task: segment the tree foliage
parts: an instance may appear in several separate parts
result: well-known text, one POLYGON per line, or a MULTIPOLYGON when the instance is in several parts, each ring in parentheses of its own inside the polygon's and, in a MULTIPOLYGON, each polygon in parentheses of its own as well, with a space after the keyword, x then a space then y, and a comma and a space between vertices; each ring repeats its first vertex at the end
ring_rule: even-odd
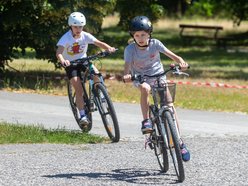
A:
POLYGON ((105 16, 115 11, 119 12, 120 18, 119 26, 126 30, 129 22, 132 18, 138 15, 143 15, 148 16, 153 23, 166 14, 168 16, 200 15, 210 17, 223 17, 232 19, 236 25, 240 25, 241 22, 248 19, 248 0, 93 0, 34 0, 0 0, 0 72, 4 67, 4 63, 15 58, 20 51, 25 54, 25 48, 31 48, 35 50, 37 58, 45 59, 56 64, 57 60, 55 56, 56 44, 59 38, 68 30, 67 19, 69 14, 73 11, 80 11, 86 16, 87 22, 85 30, 98 35, 101 31, 101 25, 105 16))
POLYGON ((93 1, 87 0, 74 1, 58 0, 35 0, 37 1, 29 0, 0 0, 0 32, 1 36, 0 41, 0 68, 4 68, 4 63, 16 57, 17 52, 21 49, 22 53, 25 54, 25 49, 28 47, 35 50, 37 58, 46 59, 56 64, 57 60, 55 56, 56 44, 58 40, 66 30, 68 30, 67 20, 69 15, 72 11, 80 11, 85 14, 87 21, 86 29, 90 32, 99 33, 101 30, 101 26, 103 19, 115 6, 115 0, 97 0, 93 1))
POLYGON ((217 18, 215 17, 223 18, 227 18, 233 20, 234 25, 240 26, 241 22, 248 19, 248 1, 246 0, 194 0, 191 5, 187 11, 188 16, 189 15, 193 15, 202 16, 209 18, 217 18))
POLYGON ((234 24, 238 26, 240 25, 242 21, 247 20, 248 20, 248 0, 224 0, 220 1, 216 0, 213 0, 213 4, 214 2, 218 7, 216 10, 216 12, 222 12, 224 8, 225 12, 225 17, 229 17, 233 20, 234 24))
POLYGON ((153 22, 157 21, 160 18, 164 15, 164 9, 162 5, 160 5, 158 0, 148 0, 150 1, 144 0, 134 0, 130 1, 122 0, 117 0, 117 4, 116 9, 120 14, 120 19, 119 26, 120 26, 125 29, 127 29, 128 25, 130 20, 136 16, 140 15, 144 15, 148 17, 153 22))

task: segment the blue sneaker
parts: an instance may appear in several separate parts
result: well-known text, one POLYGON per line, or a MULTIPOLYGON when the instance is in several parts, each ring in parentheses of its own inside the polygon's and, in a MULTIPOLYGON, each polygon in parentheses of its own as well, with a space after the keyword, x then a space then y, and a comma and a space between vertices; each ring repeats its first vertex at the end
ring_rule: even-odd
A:
POLYGON ((146 120, 142 121, 142 125, 141 130, 143 134, 151 133, 153 129, 152 128, 152 124, 150 119, 144 119, 146 120))
POLYGON ((190 160, 190 153, 186 147, 186 146, 183 142, 180 147, 181 148, 181 152, 183 161, 187 162, 188 161, 190 160))

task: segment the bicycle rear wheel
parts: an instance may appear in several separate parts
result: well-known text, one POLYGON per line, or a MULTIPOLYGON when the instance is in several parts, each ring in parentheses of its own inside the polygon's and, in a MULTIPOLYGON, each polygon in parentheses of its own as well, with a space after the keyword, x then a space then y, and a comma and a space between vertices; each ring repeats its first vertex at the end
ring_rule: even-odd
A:
POLYGON ((86 91, 84 84, 82 83, 84 95, 83 96, 85 106, 84 104, 84 106, 86 114, 90 122, 89 123, 87 127, 88 128, 83 128, 81 124, 80 126, 80 114, 78 109, 76 105, 76 100, 75 91, 70 82, 71 81, 68 81, 67 86, 68 96, 71 108, 75 119, 78 125, 83 132, 87 132, 91 130, 92 126, 92 113, 90 111, 90 105, 87 92, 86 91))
MULTIPOLYGON (((150 106, 150 118, 153 124, 153 130, 154 128, 152 135, 152 139, 154 150, 156 156, 160 167, 162 172, 167 172, 169 168, 169 165, 168 154, 166 146, 165 141, 162 136, 165 136, 162 131, 166 131, 161 129, 160 128, 159 121, 156 120, 155 113, 155 108, 152 104, 152 106, 150 106)), ((163 124, 162 127, 164 127, 163 124)))
POLYGON ((183 163, 180 146, 180 140, 178 136, 175 122, 173 120, 172 115, 170 111, 164 111, 163 116, 162 114, 164 122, 166 131, 167 133, 167 137, 169 149, 172 159, 172 160, 176 173, 179 182, 183 182, 185 178, 184 168, 183 163))
POLYGON ((118 122, 115 110, 112 102, 110 98, 104 85, 100 83, 97 83, 95 86, 95 91, 94 93, 96 104, 98 107, 99 112, 101 116, 104 126, 108 135, 112 142, 118 142, 120 138, 120 134, 118 122))

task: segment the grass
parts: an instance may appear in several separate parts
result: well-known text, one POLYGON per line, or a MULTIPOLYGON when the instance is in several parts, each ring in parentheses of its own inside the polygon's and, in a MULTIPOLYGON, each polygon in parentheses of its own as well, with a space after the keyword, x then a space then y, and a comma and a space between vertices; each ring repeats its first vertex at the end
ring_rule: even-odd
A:
MULTIPOLYGON (((216 88, 212 87, 200 86, 184 85, 178 84, 177 86, 176 99, 175 103, 176 107, 191 109, 207 110, 216 111, 234 112, 238 113, 244 113, 248 114, 248 105, 247 107, 248 99, 248 89, 222 88, 216 88)), ((116 101, 121 102, 139 103, 139 97, 140 97, 138 89, 132 88, 132 84, 125 84, 115 81, 107 81, 106 83, 109 91, 111 94, 111 98, 116 101), (122 93, 125 92, 125 94, 122 93)), ((177 81, 181 81, 180 79, 177 81)))
POLYGON ((0 122, 0 144, 4 144, 23 143, 27 144, 28 143, 51 143, 72 144, 97 143, 107 142, 105 138, 90 134, 77 131, 54 130, 47 130, 42 127, 39 126, 21 125, 12 124, 4 122, 0 122))

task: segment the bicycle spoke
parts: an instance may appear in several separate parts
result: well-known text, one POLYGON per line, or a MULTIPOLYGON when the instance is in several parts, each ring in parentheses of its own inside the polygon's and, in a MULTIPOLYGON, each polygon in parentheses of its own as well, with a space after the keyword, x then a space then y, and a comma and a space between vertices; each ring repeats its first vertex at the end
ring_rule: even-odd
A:
POLYGON ((102 118, 103 123, 107 133, 112 142, 118 142, 120 137, 119 127, 114 107, 110 98, 108 95, 108 94, 104 85, 100 83, 96 85, 95 91, 95 95, 98 105, 99 112, 102 118))

